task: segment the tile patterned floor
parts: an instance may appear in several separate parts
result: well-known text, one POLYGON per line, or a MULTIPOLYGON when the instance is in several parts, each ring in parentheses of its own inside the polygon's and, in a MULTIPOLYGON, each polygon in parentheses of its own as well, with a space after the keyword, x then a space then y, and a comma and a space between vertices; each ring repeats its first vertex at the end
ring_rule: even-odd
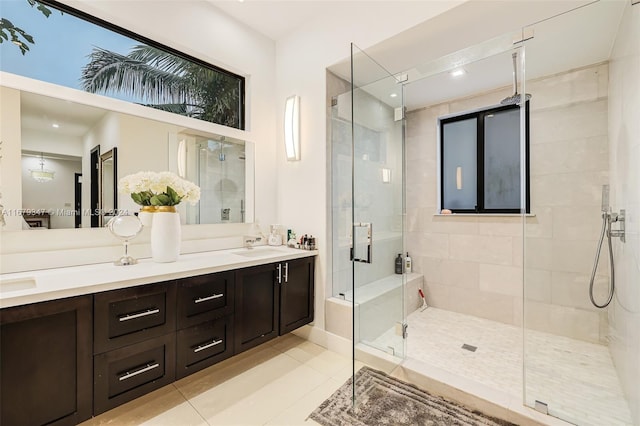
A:
MULTIPOLYGON (((575 424, 587 426, 615 426, 632 425, 631 416, 607 347, 537 331, 527 331, 526 342, 526 397, 528 405, 533 406, 536 400, 547 402, 550 414, 575 424)), ((522 328, 431 307, 424 311, 414 311, 408 318, 407 358, 420 361, 517 397, 521 397, 523 386, 522 357, 522 328), (461 348, 464 343, 477 347, 475 353, 461 348)), ((398 345, 395 330, 389 330, 373 343, 381 348, 398 345)))
POLYGON ((289 334, 215 365, 98 416, 82 424, 83 426, 104 425, 150 425, 177 426, 198 425, 318 425, 313 420, 306 420, 308 415, 343 384, 352 375, 351 359, 347 358, 293 335, 289 334))

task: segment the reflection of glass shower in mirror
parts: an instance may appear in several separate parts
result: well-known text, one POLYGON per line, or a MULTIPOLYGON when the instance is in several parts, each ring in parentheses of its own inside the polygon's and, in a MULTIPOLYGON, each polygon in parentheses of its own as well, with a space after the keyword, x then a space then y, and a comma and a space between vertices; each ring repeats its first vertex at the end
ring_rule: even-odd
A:
POLYGON ((200 186, 201 190, 201 198, 199 203, 194 206, 187 205, 187 223, 205 224, 222 223, 241 223, 245 221, 245 144, 227 141, 224 137, 220 137, 218 140, 197 136, 187 138, 187 157, 186 178, 200 186))

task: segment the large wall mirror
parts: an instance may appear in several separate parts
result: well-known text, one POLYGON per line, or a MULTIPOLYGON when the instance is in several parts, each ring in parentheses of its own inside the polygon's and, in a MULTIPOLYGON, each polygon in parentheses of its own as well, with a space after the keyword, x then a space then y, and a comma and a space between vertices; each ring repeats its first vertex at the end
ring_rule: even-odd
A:
POLYGON ((221 126, 153 110, 149 119, 148 108, 6 73, 0 73, 2 106, 3 168, 21 190, 13 194, 4 190, 2 202, 6 212, 21 211, 20 221, 10 216, 3 230, 88 228, 104 226, 113 214, 123 210, 133 215, 140 209, 127 194, 117 193, 117 183, 120 178, 141 171, 172 171, 201 186, 201 199, 197 204, 181 203, 179 207, 183 224, 211 224, 251 222, 253 218, 253 144, 240 138, 243 132, 237 130, 227 131, 221 126), (13 143, 13 138, 19 138, 15 153, 7 146, 13 143), (12 154, 22 159, 15 163, 10 160, 12 154))

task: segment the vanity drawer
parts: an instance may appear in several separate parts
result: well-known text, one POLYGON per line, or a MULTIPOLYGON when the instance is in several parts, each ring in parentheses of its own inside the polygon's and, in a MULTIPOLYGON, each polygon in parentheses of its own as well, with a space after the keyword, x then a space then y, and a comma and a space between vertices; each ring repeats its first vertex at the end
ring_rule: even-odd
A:
POLYGON ((185 329, 177 331, 177 360, 176 377, 181 378, 214 364, 233 355, 233 336, 232 327, 233 321, 232 317, 227 317, 204 323, 185 329))
POLYGON ((175 380, 175 333, 152 339, 133 345, 94 356, 94 414, 99 414, 156 389, 171 383, 175 380))
POLYGON ((219 318, 233 313, 234 307, 234 272, 223 272, 221 273, 209 274, 178 280, 177 323, 177 329, 183 329, 207 321, 219 318))
POLYGON ((169 282, 106 292, 96 294, 94 300, 94 331, 95 337, 94 354, 101 353, 165 334, 175 330, 175 287, 174 282, 169 282))

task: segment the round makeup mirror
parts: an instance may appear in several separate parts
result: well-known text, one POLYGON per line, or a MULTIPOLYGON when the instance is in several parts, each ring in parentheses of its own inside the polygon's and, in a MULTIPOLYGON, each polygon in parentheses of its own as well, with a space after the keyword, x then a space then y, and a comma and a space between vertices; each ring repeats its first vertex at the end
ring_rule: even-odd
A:
POLYGON ((137 236, 142 231, 143 226, 139 219, 135 216, 124 215, 122 216, 116 216, 110 220, 107 226, 111 233, 123 241, 124 247, 124 255, 118 260, 114 262, 115 265, 122 266, 133 265, 137 263, 136 259, 128 255, 128 247, 129 241, 137 236))

